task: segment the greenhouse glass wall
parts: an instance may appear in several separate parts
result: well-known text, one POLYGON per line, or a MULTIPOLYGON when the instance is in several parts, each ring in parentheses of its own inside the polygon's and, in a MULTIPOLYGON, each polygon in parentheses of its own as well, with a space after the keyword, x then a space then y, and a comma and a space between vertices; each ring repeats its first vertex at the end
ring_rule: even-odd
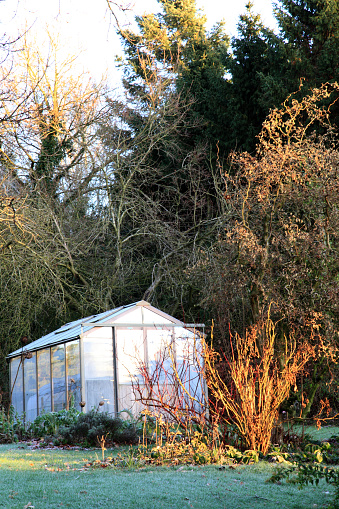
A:
POLYGON ((136 397, 134 388, 137 384, 139 391, 145 382, 141 367, 145 367, 150 378, 155 377, 165 388, 165 379, 173 370, 174 364, 176 373, 185 373, 181 381, 182 385, 187 391, 192 393, 197 401, 205 399, 206 390, 201 372, 202 360, 200 352, 203 323, 189 326, 152 306, 146 301, 142 301, 72 322, 12 353, 8 357, 10 364, 10 382, 12 390, 12 405, 17 413, 24 416, 27 422, 33 421, 36 416, 44 412, 57 411, 73 406, 86 412, 94 408, 114 414, 126 409, 136 415, 142 411, 144 407, 136 397))

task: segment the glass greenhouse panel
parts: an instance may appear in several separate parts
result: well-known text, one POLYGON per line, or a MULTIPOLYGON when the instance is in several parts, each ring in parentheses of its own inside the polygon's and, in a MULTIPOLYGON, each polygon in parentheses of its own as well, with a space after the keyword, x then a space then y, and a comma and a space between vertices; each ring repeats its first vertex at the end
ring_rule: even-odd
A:
MULTIPOLYGON (((183 328, 177 328, 175 332, 176 336, 175 346, 177 362, 177 371, 181 381, 187 392, 194 398, 202 402, 204 395, 204 383, 202 374, 203 366, 203 362, 201 338, 199 337, 198 333, 195 334, 192 332, 183 328)), ((183 395, 186 399, 187 394, 183 395)), ((197 404, 197 409, 200 407, 197 404)))
POLYGON ((139 329, 117 329, 116 334, 118 368, 119 384, 131 384, 131 381, 136 377, 140 377, 140 364, 145 363, 144 348, 144 341, 143 330, 139 329))
POLYGON ((38 374, 38 401, 39 413, 46 412, 50 412, 52 408, 51 407, 51 376, 50 353, 50 349, 48 348, 37 352, 38 374))
POLYGON ((122 323, 138 324, 142 323, 142 312, 141 307, 138 307, 133 310, 129 311, 127 316, 124 309, 121 310, 121 312, 117 313, 117 317, 115 320, 115 324, 122 323))
POLYGON ((147 329, 147 336, 148 358, 149 371, 151 376, 157 371, 157 379, 160 381, 165 381, 171 371, 172 373, 171 367, 175 358, 175 352, 173 346, 173 330, 169 330, 147 329))
POLYGON ((51 348, 52 362, 52 369, 53 391, 53 410, 56 411, 62 410, 66 408, 66 391, 65 368, 65 345, 61 344, 51 348))
POLYGON ((74 406, 78 411, 81 395, 80 363, 79 342, 80 341, 76 340, 66 344, 66 362, 67 384, 67 394, 68 392, 67 408, 74 406))
POLYGON ((86 405, 86 410, 88 411, 93 408, 102 410, 110 413, 114 412, 114 384, 113 361, 113 346, 112 337, 95 337, 91 336, 84 339, 84 357, 85 379, 86 397, 85 395, 86 405), (99 406, 99 402, 104 402, 104 405, 99 406))
POLYGON ((161 324, 168 323, 169 325, 172 323, 169 319, 165 318, 161 315, 158 314, 153 311, 144 308, 143 313, 143 317, 144 323, 151 324, 161 324))
POLYGON ((23 403, 23 373, 21 361, 20 357, 17 357, 11 360, 11 374, 12 404, 18 414, 20 415, 24 412, 23 403))
POLYGON ((25 399, 25 413, 27 422, 32 422, 36 418, 38 413, 37 404, 37 398, 36 375, 36 352, 31 352, 32 357, 24 359, 24 377, 25 399))

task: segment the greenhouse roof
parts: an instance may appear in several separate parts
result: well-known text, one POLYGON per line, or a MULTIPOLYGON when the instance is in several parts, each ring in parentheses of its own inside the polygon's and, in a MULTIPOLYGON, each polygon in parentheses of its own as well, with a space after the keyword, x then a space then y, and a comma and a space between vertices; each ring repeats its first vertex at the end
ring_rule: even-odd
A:
MULTIPOLYGON (((24 351, 35 351, 40 349, 58 344, 67 342, 78 339, 82 333, 89 331, 97 325, 100 325, 113 323, 124 314, 137 306, 144 306, 160 315, 166 320, 178 325, 186 326, 188 325, 152 306, 147 301, 141 301, 127 305, 118 307, 112 310, 82 318, 64 325, 58 329, 34 341, 23 348, 20 348, 8 355, 7 358, 11 358, 20 355, 24 351)), ((136 326, 136 324, 132 323, 130 325, 136 326)))

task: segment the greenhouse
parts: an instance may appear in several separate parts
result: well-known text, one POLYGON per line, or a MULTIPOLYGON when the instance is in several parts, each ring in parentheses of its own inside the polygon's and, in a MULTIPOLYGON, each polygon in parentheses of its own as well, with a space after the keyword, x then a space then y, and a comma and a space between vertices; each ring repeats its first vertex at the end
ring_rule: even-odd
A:
POLYGON ((157 381, 159 391, 162 387, 168 392, 168 375, 181 377, 180 384, 185 394, 193 393, 195 401, 203 400, 206 392, 201 372, 201 339, 203 324, 186 324, 152 306, 144 300, 66 324, 53 332, 11 353, 8 357, 10 364, 10 385, 12 393, 12 404, 18 415, 23 415, 28 423, 43 412, 58 411, 72 406, 85 412, 94 408, 116 415, 124 409, 136 415, 141 412, 144 407, 136 395, 135 386, 143 388, 145 372, 148 378, 157 381))

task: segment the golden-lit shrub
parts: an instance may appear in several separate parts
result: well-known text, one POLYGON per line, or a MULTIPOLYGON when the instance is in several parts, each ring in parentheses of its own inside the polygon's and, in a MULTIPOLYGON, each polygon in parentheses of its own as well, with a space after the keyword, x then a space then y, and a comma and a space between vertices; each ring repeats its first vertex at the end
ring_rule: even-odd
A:
POLYGON ((261 323, 249 328, 243 337, 237 334, 230 338, 231 344, 231 356, 223 358, 210 346, 205 343, 204 351, 205 375, 210 394, 210 398, 213 402, 210 412, 221 415, 222 420, 226 423, 234 425, 248 448, 266 454, 271 441, 271 434, 278 416, 280 404, 288 397, 291 388, 296 382, 297 375, 301 373, 306 363, 314 353, 313 349, 307 342, 298 348, 292 334, 284 338, 284 366, 280 366, 275 355, 275 350, 278 344, 276 325, 268 318, 261 323), (228 381, 220 373, 220 362, 225 364, 228 381))

